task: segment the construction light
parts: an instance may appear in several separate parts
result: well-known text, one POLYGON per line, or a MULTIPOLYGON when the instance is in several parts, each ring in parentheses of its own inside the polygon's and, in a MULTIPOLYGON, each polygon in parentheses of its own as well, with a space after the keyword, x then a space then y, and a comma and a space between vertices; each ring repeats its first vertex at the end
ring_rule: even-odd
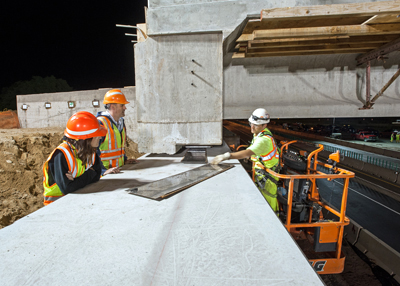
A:
POLYGON ((95 99, 92 101, 92 102, 93 107, 97 108, 100 107, 100 103, 99 100, 95 99))
POLYGON ((49 102, 45 102, 45 107, 46 109, 50 109, 51 107, 51 103, 49 102))
POLYGON ((68 107, 72 109, 73 108, 75 108, 75 102, 73 101, 68 101, 68 107))
POLYGON ((21 109, 23 110, 27 110, 28 109, 28 105, 26 104, 22 104, 21 109))

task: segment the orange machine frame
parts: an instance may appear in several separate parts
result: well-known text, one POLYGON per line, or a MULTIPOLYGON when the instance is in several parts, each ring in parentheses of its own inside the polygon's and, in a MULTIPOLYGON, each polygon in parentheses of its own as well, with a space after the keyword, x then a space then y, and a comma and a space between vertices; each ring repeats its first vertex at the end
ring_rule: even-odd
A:
MULTIPOLYGON (((345 257, 342 251, 342 244, 344 228, 351 221, 345 216, 347 201, 349 180, 356 175, 352 172, 348 171, 329 164, 324 163, 317 160, 318 155, 323 149, 323 145, 319 144, 319 148, 309 154, 307 160, 307 169, 306 174, 292 175, 280 174, 268 169, 265 170, 272 175, 281 179, 289 179, 286 221, 284 225, 294 238, 300 233, 312 234, 318 226, 321 229, 320 242, 325 243, 337 243, 335 253, 331 252, 321 253, 325 258, 309 259, 311 266, 320 274, 328 274, 341 273, 344 268, 345 257), (338 217, 340 221, 334 221, 312 222, 312 207, 310 209, 308 222, 300 223, 291 223, 292 213, 293 191, 294 179, 309 179, 312 183, 312 187, 308 194, 308 200, 317 204, 338 217), (330 180, 337 179, 344 179, 344 185, 340 212, 334 209, 320 200, 316 184, 316 179, 326 179, 330 180), (331 169, 333 168, 336 174, 327 174, 316 170, 318 165, 331 169), (314 158, 312 166, 311 165, 312 158, 314 158), (305 232, 299 231, 305 229, 305 232)), ((296 140, 284 144, 281 149, 283 154, 289 145, 297 142, 296 140)), ((329 157, 335 160, 338 156, 338 153, 329 157)), ((322 217, 322 210, 320 213, 320 220, 322 217)), ((282 159, 279 163, 283 166, 282 159)), ((253 169, 253 179, 254 177, 254 167, 253 169)))

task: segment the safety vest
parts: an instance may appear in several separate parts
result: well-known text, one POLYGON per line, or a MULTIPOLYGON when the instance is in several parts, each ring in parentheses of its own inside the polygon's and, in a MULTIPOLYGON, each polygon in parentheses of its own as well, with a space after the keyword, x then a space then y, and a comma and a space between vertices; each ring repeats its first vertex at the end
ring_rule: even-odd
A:
POLYGON ((263 154, 260 155, 262 156, 254 156, 256 155, 251 156, 251 159, 254 163, 254 168, 258 169, 267 168, 271 169, 272 168, 278 165, 279 161, 279 156, 280 152, 279 148, 276 143, 271 132, 266 128, 256 136, 254 136, 250 146, 253 144, 256 138, 264 136, 270 139, 272 143, 272 147, 267 153, 263 154))
POLYGON ((52 157, 54 153, 57 149, 62 151, 67 161, 69 170, 74 178, 76 178, 80 176, 95 163, 95 151, 92 156, 91 163, 87 162, 86 166, 83 165, 81 160, 76 156, 76 152, 75 147, 68 143, 64 141, 51 153, 47 160, 44 164, 43 168, 44 180, 43 178, 44 194, 44 205, 48 205, 64 195, 61 191, 55 181, 50 187, 49 182, 49 173, 48 164, 52 157))
POLYGON ((122 132, 120 133, 116 125, 111 123, 109 119, 103 116, 99 116, 98 118, 103 124, 107 129, 107 134, 103 143, 99 147, 100 153, 101 153, 100 157, 102 161, 105 168, 108 169, 114 167, 119 167, 124 165, 124 161, 126 138, 126 130, 124 125, 122 132))

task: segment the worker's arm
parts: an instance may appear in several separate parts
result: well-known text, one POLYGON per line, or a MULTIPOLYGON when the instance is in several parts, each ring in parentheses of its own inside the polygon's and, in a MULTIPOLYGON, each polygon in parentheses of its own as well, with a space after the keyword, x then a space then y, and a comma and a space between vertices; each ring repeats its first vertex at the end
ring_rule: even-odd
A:
POLYGON ((63 153, 58 149, 53 156, 54 160, 49 161, 49 169, 54 181, 58 186, 64 195, 75 191, 82 188, 91 183, 99 180, 100 176, 100 167, 95 161, 95 166, 93 166, 82 174, 82 175, 72 180, 68 179, 67 174, 69 170, 67 161, 63 153))
POLYGON ((251 157, 255 153, 251 150, 249 149, 245 149, 247 150, 244 150, 237 152, 230 153, 230 159, 243 159, 251 157))
POLYGON ((223 154, 217 156, 212 160, 211 164, 218 164, 223 161, 225 160, 232 159, 242 159, 251 157, 254 153, 252 150, 248 149, 237 152, 235 152, 231 153, 227 152, 223 154))
POLYGON ((101 177, 102 171, 102 167, 103 165, 101 160, 98 154, 96 153, 95 159, 95 163, 94 164, 91 168, 96 172, 96 176, 93 178, 92 183, 99 181, 101 177))
MULTIPOLYGON (((107 170, 104 166, 101 160, 100 159, 101 174, 102 175, 106 175, 105 173, 107 170)), ((99 158, 100 158, 100 156, 101 152, 100 152, 99 148, 97 148, 96 153, 99 158)), ((101 140, 105 141, 103 139, 103 138, 101 140)))

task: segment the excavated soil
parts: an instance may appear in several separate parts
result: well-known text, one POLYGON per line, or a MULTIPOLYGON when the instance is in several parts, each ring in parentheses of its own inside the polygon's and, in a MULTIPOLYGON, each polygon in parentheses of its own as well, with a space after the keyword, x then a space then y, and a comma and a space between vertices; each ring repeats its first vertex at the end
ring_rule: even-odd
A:
MULTIPOLYGON (((50 154, 61 142, 63 135, 64 128, 29 128, 27 129, 0 129, 0 229, 11 224, 17 220, 43 207, 43 185, 42 187, 43 174, 42 167, 47 158, 50 154)), ((138 158, 141 154, 137 152, 137 144, 128 139, 126 151, 128 158, 138 158)))

